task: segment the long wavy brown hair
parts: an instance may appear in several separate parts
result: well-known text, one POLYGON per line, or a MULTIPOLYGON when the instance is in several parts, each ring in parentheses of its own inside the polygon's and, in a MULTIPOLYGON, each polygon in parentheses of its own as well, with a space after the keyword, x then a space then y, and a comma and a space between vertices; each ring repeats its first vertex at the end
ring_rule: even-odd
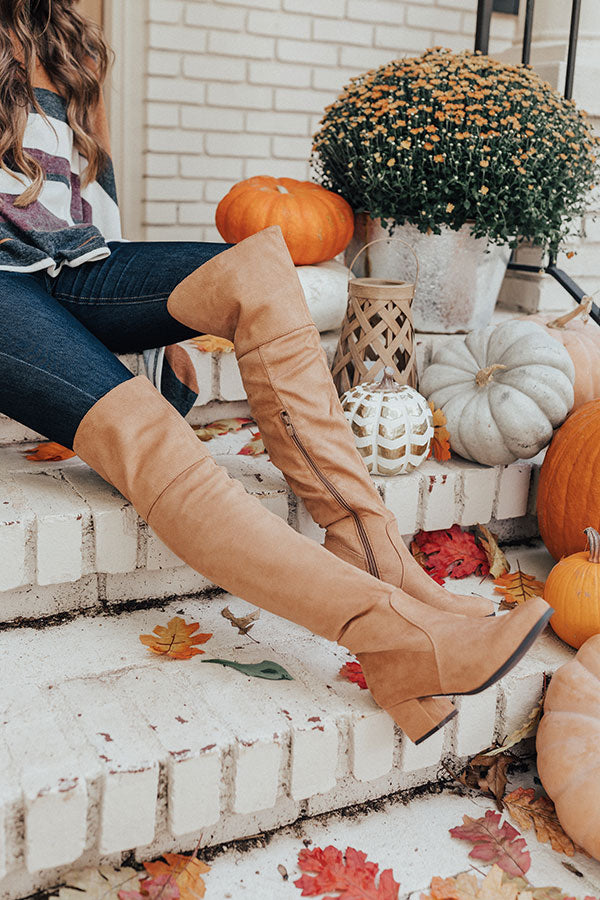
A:
POLYGON ((0 167, 6 171, 19 171, 32 182, 15 201, 17 207, 27 207, 39 197, 46 175, 42 165, 22 148, 28 114, 31 108, 45 117, 34 94, 33 79, 37 60, 42 64, 57 91, 65 98, 68 122, 74 133, 74 145, 88 161, 82 177, 82 186, 93 182, 106 163, 107 154, 94 134, 92 115, 100 98, 101 87, 106 75, 110 53, 100 28, 82 15, 76 7, 76 0, 0 0, 0 167))

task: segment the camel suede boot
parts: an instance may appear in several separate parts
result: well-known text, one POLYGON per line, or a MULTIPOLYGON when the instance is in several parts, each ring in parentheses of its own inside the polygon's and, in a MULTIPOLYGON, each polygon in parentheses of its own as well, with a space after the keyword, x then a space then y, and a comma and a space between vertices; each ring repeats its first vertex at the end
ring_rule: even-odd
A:
POLYGON ((498 618, 470 618, 440 611, 336 557, 314 541, 302 535, 266 508, 213 460, 188 424, 145 378, 138 376, 118 385, 93 405, 78 425, 73 450, 126 497, 164 543, 185 562, 224 589, 338 643, 357 655, 365 670, 367 682, 376 701, 387 709, 411 739, 418 742, 434 731, 452 714, 452 704, 435 696, 477 692, 495 682, 519 660, 546 623, 552 610, 540 597, 498 618))
POLYGON ((233 342, 249 404, 272 462, 281 470, 294 493, 304 501, 312 518, 326 530, 325 547, 332 553, 388 583, 400 587, 423 602, 443 610, 475 616, 493 615, 493 605, 488 599, 453 595, 434 582, 414 559, 400 535, 395 516, 385 506, 354 443, 352 432, 341 407, 318 331, 312 319, 294 265, 278 225, 263 230, 214 257, 184 279, 169 296, 168 310, 175 319, 201 332, 214 333, 233 342))

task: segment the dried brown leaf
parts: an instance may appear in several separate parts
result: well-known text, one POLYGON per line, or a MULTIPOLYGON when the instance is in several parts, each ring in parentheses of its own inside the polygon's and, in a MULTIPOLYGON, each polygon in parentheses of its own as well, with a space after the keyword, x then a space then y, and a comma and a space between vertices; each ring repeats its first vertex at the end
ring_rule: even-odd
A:
POLYGON ((221 615, 229 621, 232 625, 232 626, 237 628, 240 635, 247 635, 254 625, 260 616, 260 610, 258 609, 247 615, 242 617, 236 617, 231 611, 227 605, 221 612, 221 615))
POLYGON ((535 789, 519 787, 504 797, 504 803, 511 817, 524 832, 533 828, 539 843, 550 843, 554 851, 572 857, 578 848, 571 839, 564 831, 558 819, 553 802, 548 797, 542 796, 535 798, 535 789))
POLYGON ((485 525, 477 524, 474 528, 475 537, 487 557, 489 565, 489 571, 492 578, 496 579, 510 571, 510 565, 504 553, 500 548, 497 541, 497 535, 493 534, 485 525))

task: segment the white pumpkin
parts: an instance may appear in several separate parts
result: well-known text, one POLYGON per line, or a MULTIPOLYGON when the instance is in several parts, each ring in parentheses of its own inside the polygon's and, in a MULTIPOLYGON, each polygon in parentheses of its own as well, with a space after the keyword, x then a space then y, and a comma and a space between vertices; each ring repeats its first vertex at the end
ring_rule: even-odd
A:
POLYGON ((381 475, 395 475, 410 472, 426 459, 434 433, 432 413, 424 397, 409 385, 399 385, 393 378, 393 369, 386 367, 379 382, 360 383, 343 394, 340 399, 344 413, 352 428, 357 448, 370 473, 381 475))
POLYGON ((568 352, 539 325, 526 321, 508 321, 469 334, 465 340, 451 339, 440 347, 420 381, 420 391, 446 416, 452 449, 461 456, 488 465, 508 464, 520 458, 531 458, 548 444, 555 428, 563 422, 573 405, 575 370, 568 352))

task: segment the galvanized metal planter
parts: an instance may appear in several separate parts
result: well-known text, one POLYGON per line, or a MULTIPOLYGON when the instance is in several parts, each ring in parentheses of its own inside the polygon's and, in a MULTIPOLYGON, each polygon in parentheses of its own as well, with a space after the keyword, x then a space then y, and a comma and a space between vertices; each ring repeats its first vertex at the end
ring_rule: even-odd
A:
MULTIPOLYGON (((493 313, 510 256, 510 247, 491 244, 484 238, 476 239, 472 237, 468 223, 457 232, 445 227, 440 235, 423 234, 413 225, 397 226, 392 234, 411 244, 418 257, 421 269, 412 305, 414 327, 417 332, 449 333, 468 332, 488 325, 493 313)), ((399 272, 406 273, 412 258, 410 252, 397 242, 381 242, 369 248, 355 268, 355 275, 390 279, 397 278, 399 272)), ((389 233, 380 222, 360 213, 356 218, 354 237, 346 251, 347 264, 362 245, 376 239, 386 237, 389 233)))

